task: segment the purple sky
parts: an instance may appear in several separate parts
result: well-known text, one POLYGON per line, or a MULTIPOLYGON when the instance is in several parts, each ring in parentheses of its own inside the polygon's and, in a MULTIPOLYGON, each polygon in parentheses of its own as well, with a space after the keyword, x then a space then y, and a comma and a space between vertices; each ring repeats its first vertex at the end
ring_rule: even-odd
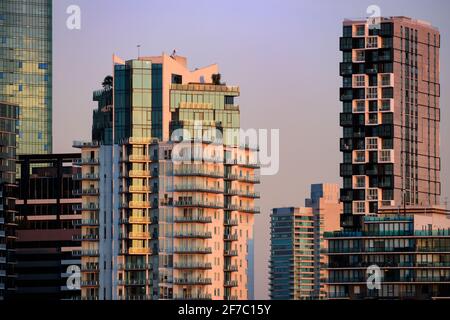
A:
POLYGON ((241 123, 244 128, 280 128, 280 172, 275 176, 263 177, 260 189, 262 196, 260 203, 262 213, 256 218, 255 229, 256 242, 255 257, 255 296, 261 299, 268 298, 269 216, 271 207, 302 205, 311 183, 322 182, 340 182, 338 169, 340 160, 338 141, 340 131, 338 115, 341 109, 338 97, 340 82, 338 66, 340 59, 338 44, 343 18, 365 17, 368 5, 377 4, 383 16, 402 15, 429 21, 441 30, 441 121, 442 183, 443 200, 450 194, 449 175, 450 145, 446 138, 450 136, 449 103, 449 78, 450 34, 450 1, 382 1, 378 0, 362 1, 317 0, 313 1, 254 1, 230 0, 224 1, 120 0, 54 0, 54 75, 53 82, 54 152, 72 152, 71 144, 74 139, 90 139, 93 106, 92 91, 99 88, 104 75, 111 73, 111 54, 115 53, 126 59, 136 58, 137 54, 136 44, 141 44, 141 55, 158 55, 162 52, 171 53, 175 47, 178 54, 188 57, 189 66, 193 68, 218 63, 223 77, 227 84, 240 86, 241 123), (81 7, 81 30, 66 29, 66 8, 73 3, 81 7))

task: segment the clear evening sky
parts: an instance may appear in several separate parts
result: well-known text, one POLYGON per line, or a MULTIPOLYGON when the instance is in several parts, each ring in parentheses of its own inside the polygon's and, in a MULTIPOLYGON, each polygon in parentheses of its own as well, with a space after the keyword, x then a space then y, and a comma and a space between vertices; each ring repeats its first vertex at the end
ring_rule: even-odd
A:
POLYGON ((352 1, 321 0, 307 1, 257 1, 229 0, 225 1, 121 0, 54 0, 54 55, 53 100, 54 152, 72 152, 71 144, 74 139, 90 139, 93 107, 92 91, 101 88, 101 82, 105 75, 111 74, 111 54, 115 53, 126 59, 137 58, 137 44, 141 44, 141 55, 160 55, 163 51, 170 54, 175 47, 179 55, 186 56, 192 69, 218 62, 223 78, 229 85, 240 85, 241 125, 245 128, 280 128, 280 169, 278 175, 263 177, 261 187, 261 214, 256 217, 255 230, 256 243, 255 256, 255 298, 268 299, 269 216, 271 207, 286 206, 300 206, 309 192, 309 184, 319 182, 340 182, 339 173, 340 152, 338 139, 341 133, 338 115, 342 107, 338 99, 340 81, 338 64, 341 58, 338 38, 341 33, 342 19, 365 17, 367 7, 372 4, 379 5, 383 16, 401 15, 429 21, 441 30, 441 115, 442 201, 450 194, 450 141, 449 96, 450 64, 450 1, 396 1, 388 0, 352 1), (81 30, 66 29, 66 8, 73 3, 81 8, 81 30))

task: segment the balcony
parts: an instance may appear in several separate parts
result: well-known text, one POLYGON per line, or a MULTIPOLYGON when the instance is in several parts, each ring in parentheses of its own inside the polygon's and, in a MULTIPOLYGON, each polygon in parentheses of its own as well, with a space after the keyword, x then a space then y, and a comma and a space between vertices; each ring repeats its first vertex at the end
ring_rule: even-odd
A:
POLYGON ((238 266, 236 265, 229 265, 224 267, 224 272, 234 272, 238 271, 238 266))
POLYGON ((82 265, 81 267, 81 271, 86 272, 98 272, 99 270, 99 265, 97 264, 85 264, 87 265, 82 265))
POLYGON ((128 254, 133 255, 140 255, 151 254, 151 249, 149 248, 140 248, 132 247, 127 250, 128 254))
POLYGON ((152 300, 152 296, 150 295, 128 295, 124 296, 118 296, 118 300, 131 301, 139 301, 152 300))
POLYGON ((178 300, 211 300, 212 298, 211 294, 208 294, 198 293, 196 294, 178 294, 180 295, 175 294, 173 295, 173 299, 178 300))
POLYGON ((97 142, 93 141, 73 141, 73 145, 72 143, 73 148, 84 148, 82 147, 89 148, 94 148, 99 146, 99 144, 97 142))
POLYGON ((191 231, 192 232, 186 231, 181 231, 177 232, 174 232, 173 237, 176 238, 193 238, 204 239, 208 239, 212 238, 212 234, 211 232, 207 232, 191 231))
POLYGON ((224 252, 224 256, 230 257, 237 256, 238 256, 238 254, 237 250, 225 250, 224 252))
POLYGON ((124 279, 122 280, 118 280, 117 283, 120 286, 144 286, 148 284, 151 284, 151 280, 143 279, 124 279))
POLYGON ((207 208, 222 209, 223 207, 223 203, 214 202, 210 202, 203 200, 195 200, 187 201, 179 200, 174 202, 173 206, 178 207, 200 207, 207 208))
POLYGON ((75 204, 72 206, 73 210, 90 211, 94 211, 99 210, 99 208, 98 204, 93 204, 94 203, 90 204, 75 204))
POLYGON ((233 189, 229 189, 225 191, 225 195, 238 196, 250 198, 256 199, 260 198, 260 193, 258 192, 252 192, 239 190, 233 189))
POLYGON ((131 170, 128 172, 128 176, 131 177, 151 177, 152 175, 150 171, 144 170, 131 170))
POLYGON ((99 180, 99 175, 95 173, 87 173, 85 174, 79 173, 72 175, 72 179, 75 180, 99 180))
POLYGON ((99 281, 97 280, 88 280, 86 281, 81 281, 80 284, 82 287, 95 287, 99 285, 99 281))
POLYGON ((86 188, 88 189, 83 189, 73 190, 73 195, 76 196, 95 196, 99 195, 99 189, 97 188, 86 188))
POLYGON ((224 283, 224 287, 237 287, 238 285, 238 281, 236 280, 225 280, 224 283))
POLYGON ((179 168, 174 170, 173 173, 174 176, 197 176, 206 177, 219 178, 223 178, 224 174, 223 172, 219 171, 209 171, 204 169, 200 167, 197 168, 195 167, 191 168, 179 168))
POLYGON ((188 184, 184 185, 176 185, 169 191, 174 192, 195 192, 214 193, 223 193, 223 188, 219 188, 211 186, 201 185, 191 184, 188 184))
POLYGON ((174 282, 172 282, 176 285, 208 285, 212 284, 212 282, 211 278, 174 278, 174 282))
POLYGON ((131 239, 151 239, 151 236, 149 232, 129 232, 128 234, 128 238, 131 239))
POLYGON ((237 241, 238 239, 238 234, 234 233, 236 234, 225 234, 224 237, 224 241, 237 241))
POLYGON ((82 158, 78 159, 74 159, 73 162, 74 165, 98 165, 99 163, 99 159, 97 158, 82 158))
POLYGON ((208 254, 212 253, 212 248, 210 247, 174 247, 174 253, 179 254, 208 254))
POLYGON ((224 225, 227 226, 237 226, 238 224, 238 220, 236 219, 227 219, 224 221, 224 225))
POLYGON ((82 235, 75 235, 71 238, 75 241, 97 241, 99 240, 99 236, 96 234, 86 234, 82 235))
POLYGON ((199 262, 175 262, 173 268, 176 269, 212 269, 212 265, 211 263, 199 262))
POLYGON ((98 257, 99 255, 99 250, 97 249, 93 249, 89 250, 75 250, 72 252, 73 256, 77 256, 94 257, 98 257))
POLYGON ((151 268, 151 264, 145 264, 147 263, 141 264, 133 264, 129 263, 127 264, 118 264, 118 269, 121 270, 146 270, 151 268))
POLYGON ((210 223, 212 222, 212 218, 209 216, 179 216, 174 218, 174 222, 179 223, 210 223))

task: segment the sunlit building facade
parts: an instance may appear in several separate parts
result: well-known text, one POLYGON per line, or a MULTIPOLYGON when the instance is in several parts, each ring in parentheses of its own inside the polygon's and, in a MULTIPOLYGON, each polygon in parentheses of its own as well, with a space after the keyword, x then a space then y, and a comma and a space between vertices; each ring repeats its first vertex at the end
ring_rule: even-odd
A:
POLYGON ((82 172, 98 174, 99 179, 83 179, 83 188, 93 191, 83 196, 83 219, 88 225, 83 226, 82 234, 99 235, 94 241, 82 241, 82 299, 112 299, 135 300, 158 299, 245 299, 253 298, 253 215, 259 211, 254 202, 259 196, 254 187, 259 181, 256 146, 239 144, 239 107, 233 103, 239 93, 239 88, 221 84, 217 77, 218 70, 216 65, 189 71, 184 57, 163 55, 158 57, 145 57, 125 62, 115 57, 113 141, 112 145, 102 142, 75 143, 82 151, 82 172))

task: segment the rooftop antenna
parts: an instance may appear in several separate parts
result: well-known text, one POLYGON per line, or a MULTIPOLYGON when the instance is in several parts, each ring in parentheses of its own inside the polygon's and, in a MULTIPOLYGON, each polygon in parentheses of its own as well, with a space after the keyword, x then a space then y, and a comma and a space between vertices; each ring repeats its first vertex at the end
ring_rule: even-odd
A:
POLYGON ((137 46, 138 56, 138 60, 140 57, 140 49, 141 45, 139 43, 137 46))

